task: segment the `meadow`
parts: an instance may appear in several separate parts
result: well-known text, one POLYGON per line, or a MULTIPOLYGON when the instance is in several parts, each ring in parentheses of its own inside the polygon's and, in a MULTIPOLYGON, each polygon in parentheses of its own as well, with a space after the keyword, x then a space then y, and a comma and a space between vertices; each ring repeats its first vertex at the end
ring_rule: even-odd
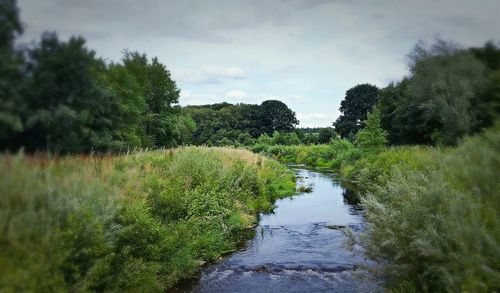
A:
POLYGON ((247 151, 225 148, 186 147, 172 150, 147 151, 115 156, 76 156, 50 157, 46 155, 1 155, 0 160, 0 225, 2 232, 0 236, 0 286, 4 292, 35 291, 41 292, 76 291, 163 291, 176 285, 179 281, 196 275, 201 264, 217 260, 220 255, 234 250, 240 242, 251 234, 259 212, 271 211, 275 200, 295 193, 295 175, 278 162, 247 151))

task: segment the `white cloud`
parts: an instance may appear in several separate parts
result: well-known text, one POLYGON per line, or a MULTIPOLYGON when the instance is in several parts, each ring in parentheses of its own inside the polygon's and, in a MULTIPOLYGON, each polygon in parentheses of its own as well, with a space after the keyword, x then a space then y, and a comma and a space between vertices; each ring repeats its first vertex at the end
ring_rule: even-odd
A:
POLYGON ((172 75, 175 80, 192 84, 216 84, 220 83, 224 80, 236 80, 245 78, 245 73, 243 69, 237 66, 224 67, 218 66, 204 66, 200 69, 184 68, 176 68, 172 69, 172 75))
POLYGON ((248 98, 248 94, 245 92, 241 90, 229 90, 225 95, 226 98, 231 99, 246 99, 248 98))
POLYGON ((340 113, 338 111, 331 113, 314 112, 316 113, 308 113, 300 112, 296 113, 297 117, 297 118, 300 122, 299 127, 328 127, 332 126, 332 122, 336 120, 340 113))
POLYGON ((237 66, 226 67, 214 66, 206 66, 202 69, 202 73, 209 76, 221 78, 234 79, 240 79, 244 78, 244 70, 241 68, 237 66))

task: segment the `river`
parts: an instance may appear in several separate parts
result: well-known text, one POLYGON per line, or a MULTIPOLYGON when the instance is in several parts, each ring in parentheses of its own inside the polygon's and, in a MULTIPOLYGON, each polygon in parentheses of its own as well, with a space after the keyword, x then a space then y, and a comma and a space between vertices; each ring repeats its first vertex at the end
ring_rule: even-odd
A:
POLYGON ((357 245, 348 245, 347 238, 342 230, 347 227, 355 233, 362 231, 364 227, 363 210, 358 206, 355 196, 339 184, 332 172, 311 170, 298 166, 292 167, 303 185, 312 185, 313 189, 311 193, 305 193, 277 201, 274 213, 262 215, 254 237, 243 248, 217 263, 203 268, 198 283, 194 288, 193 292, 370 292, 380 290, 378 283, 365 268, 372 265, 365 257, 361 248, 357 245))

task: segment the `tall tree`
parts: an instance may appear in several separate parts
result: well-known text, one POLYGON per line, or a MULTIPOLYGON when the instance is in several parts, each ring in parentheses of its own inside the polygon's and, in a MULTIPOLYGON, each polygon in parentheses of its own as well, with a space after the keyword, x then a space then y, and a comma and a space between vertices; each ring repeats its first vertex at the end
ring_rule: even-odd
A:
POLYGON ((13 137, 22 131, 23 127, 22 115, 24 115, 25 105, 21 95, 21 91, 23 80, 23 74, 21 69, 23 62, 20 52, 16 51, 14 45, 15 38, 23 32, 23 28, 19 16, 19 12, 15 0, 2 0, 0 3, 0 99, 2 102, 0 104, 0 145, 7 146, 12 146, 16 144, 12 141, 13 137))
POLYGON ((340 117, 333 123, 336 132, 344 138, 354 138, 355 134, 362 128, 362 123, 366 118, 368 113, 376 102, 379 94, 379 90, 376 86, 368 84, 360 84, 348 90, 343 101, 342 101, 339 109, 341 113, 340 117))
POLYGON ((143 120, 144 124, 145 135, 143 138, 143 146, 169 146, 174 145, 181 135, 176 127, 181 108, 177 105, 180 92, 175 82, 171 78, 170 73, 163 64, 160 63, 157 58, 153 58, 150 62, 145 54, 140 54, 137 52, 130 52, 126 51, 123 60, 125 67, 134 75, 142 90, 147 105, 143 120))
POLYGON ((299 122, 296 118, 295 112, 294 112, 284 103, 280 101, 276 100, 268 100, 263 102, 260 106, 262 111, 262 123, 263 131, 269 134, 275 133, 273 131, 288 132, 292 131, 299 122))
POLYGON ((100 61, 95 58, 95 52, 86 48, 84 39, 80 37, 72 37, 66 42, 60 41, 55 33, 44 33, 38 46, 29 50, 27 91, 26 95, 30 112, 30 116, 26 118, 25 144, 32 149, 45 149, 58 152, 78 152, 89 151, 93 146, 91 142, 92 137, 96 136, 96 129, 105 117, 105 94, 99 83, 96 72, 100 66, 100 61))
POLYGON ((440 144, 456 144, 459 138, 472 132, 474 121, 472 101, 477 98, 486 81, 486 73, 484 65, 469 52, 461 49, 455 44, 438 38, 429 48, 418 43, 409 55, 411 76, 408 87, 409 93, 413 99, 423 111, 424 127, 429 128, 430 123, 434 129, 426 131, 431 135, 432 142, 440 144))

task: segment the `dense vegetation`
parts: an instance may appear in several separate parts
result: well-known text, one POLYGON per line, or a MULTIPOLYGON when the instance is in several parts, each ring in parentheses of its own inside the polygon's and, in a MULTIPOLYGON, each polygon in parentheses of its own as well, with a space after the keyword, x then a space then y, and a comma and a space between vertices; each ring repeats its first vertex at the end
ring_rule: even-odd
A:
POLYGON ((15 37, 23 31, 18 15, 15 1, 2 1, 0 8, 2 23, 0 30, 1 37, 0 48, 0 94, 2 101, 0 108, 0 148, 15 150, 23 146, 27 151, 49 151, 61 153, 77 153, 95 151, 120 151, 137 148, 182 145, 194 128, 188 117, 183 116, 177 104, 180 92, 165 66, 155 58, 150 59, 144 54, 126 51, 120 63, 107 63, 103 60, 95 57, 95 52, 85 47, 85 40, 80 37, 73 37, 66 41, 61 41, 55 33, 44 33, 39 42, 26 46, 14 46, 15 37))
POLYGON ((206 144, 211 145, 223 145, 238 144, 249 145, 253 144, 255 139, 263 134, 271 134, 276 131, 281 132, 289 132, 293 130, 298 123, 294 112, 288 108, 286 104, 276 100, 266 100, 261 105, 245 104, 235 104, 223 103, 210 105, 196 106, 188 106, 183 108, 183 112, 194 120, 196 127, 191 143, 198 145, 206 144))
POLYGON ((358 241, 365 247, 370 257, 378 261, 387 281, 386 286, 397 291, 472 291, 494 292, 500 290, 500 200, 498 175, 500 171, 500 124, 475 137, 468 138, 456 148, 439 148, 424 146, 400 146, 388 148, 377 146, 355 145, 346 140, 334 140, 328 145, 273 145, 256 150, 285 162, 301 163, 336 169, 340 179, 357 189, 362 196, 362 203, 365 208, 368 225, 366 233, 358 241))
POLYGON ((498 175, 500 171, 500 47, 491 41, 478 48, 467 48, 439 39, 429 46, 419 43, 408 56, 409 75, 381 89, 369 84, 357 85, 348 90, 333 128, 295 129, 298 123, 294 112, 280 101, 268 100, 259 105, 221 103, 212 105, 179 107, 179 91, 166 67, 156 59, 134 51, 125 51, 121 62, 105 62, 86 46, 84 38, 74 37, 62 42, 55 33, 44 33, 38 42, 21 46, 14 44, 23 29, 14 0, 0 2, 0 150, 24 149, 31 154, 41 150, 46 155, 0 155, 0 227, 0 288, 11 291, 161 291, 194 274, 199 265, 233 249, 254 223, 256 212, 272 210, 275 199, 292 194, 295 189, 293 174, 276 162, 246 151, 223 148, 184 148, 110 156, 93 156, 88 153, 124 153, 130 149, 172 147, 186 144, 241 147, 287 162, 334 168, 342 179, 354 185, 362 194, 368 222, 367 232, 360 240, 371 257, 379 261, 391 289, 407 291, 500 291, 500 200, 498 175), (63 157, 51 156, 70 153, 81 155, 63 157))
POLYGON ((141 152, 128 155, 108 157, 82 156, 55 158, 5 155, 0 158, 0 223, 2 232, 0 236, 0 288, 6 292, 29 291, 162 291, 172 286, 179 280, 193 275, 201 263, 214 260, 222 253, 233 250, 254 224, 256 212, 270 210, 275 199, 295 193, 294 174, 279 163, 243 150, 206 148, 200 147, 150 152, 141 152))
POLYGON ((418 55, 413 56, 411 75, 400 82, 382 89, 377 101, 367 113, 365 122, 358 122, 360 130, 344 135, 347 139, 334 139, 329 144, 309 146, 305 145, 288 145, 256 144, 251 149, 286 162, 301 163, 336 169, 341 179, 356 187, 362 196, 362 203, 365 208, 368 225, 367 230, 358 241, 366 248, 368 255, 380 264, 388 288, 398 291, 440 291, 495 292, 500 290, 500 186, 497 178, 500 171, 500 153, 499 90, 497 80, 500 49, 489 43, 483 47, 468 50, 458 49, 441 40, 428 49, 417 47, 418 55), (398 146, 386 147, 388 141, 394 144, 434 144, 439 147, 421 146, 398 146), (478 135, 467 137, 479 131, 478 135))
POLYGON ((408 56, 410 74, 399 82, 394 82, 380 90, 366 84, 358 85, 347 91, 340 108, 342 114, 334 124, 337 131, 342 137, 354 140, 357 132, 363 127, 362 122, 375 104, 380 111, 382 126, 388 133, 388 139, 391 144, 411 144, 456 145, 463 136, 474 134, 486 127, 491 126, 500 113, 500 61, 500 48, 492 42, 488 42, 482 47, 465 49, 451 42, 438 39, 428 47, 419 42, 408 56))

